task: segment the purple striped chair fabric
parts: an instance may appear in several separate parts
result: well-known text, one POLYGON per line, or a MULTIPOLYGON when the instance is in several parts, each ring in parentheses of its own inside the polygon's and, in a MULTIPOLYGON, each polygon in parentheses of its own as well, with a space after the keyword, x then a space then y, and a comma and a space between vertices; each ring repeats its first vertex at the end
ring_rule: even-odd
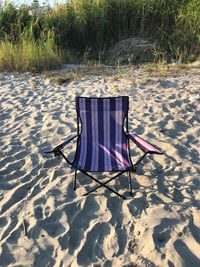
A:
POLYGON ((108 98, 94 98, 76 97, 76 105, 78 116, 81 121, 81 133, 77 141, 77 148, 75 158, 73 164, 78 169, 91 172, 94 171, 102 172, 107 171, 121 171, 126 170, 133 165, 132 164, 129 154, 128 138, 124 131, 123 124, 128 113, 129 99, 127 96, 108 98))

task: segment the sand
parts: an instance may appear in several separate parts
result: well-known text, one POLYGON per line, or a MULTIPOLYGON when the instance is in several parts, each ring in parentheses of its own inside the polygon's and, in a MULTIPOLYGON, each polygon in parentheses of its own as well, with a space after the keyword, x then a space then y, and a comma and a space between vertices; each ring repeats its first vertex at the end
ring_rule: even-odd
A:
MULTIPOLYGON (((40 75, 12 73, 0 73, 0 266, 33 266, 37 267, 94 266, 181 267, 200 267, 200 261, 200 133, 200 69, 194 68, 167 71, 149 70, 142 68, 105 68, 101 71, 84 73, 63 84, 56 83, 55 73, 64 75, 77 66, 66 66, 62 71, 52 72, 47 75, 40 75), (64 141, 66 136, 76 132, 76 113, 74 103, 75 96, 95 96, 100 97, 128 95, 130 99, 130 127, 132 131, 165 150, 164 156, 155 155, 149 156, 141 165, 136 174, 132 174, 134 194, 125 201, 119 198, 108 190, 102 189, 86 197, 81 196, 95 184, 82 174, 77 177, 78 187, 76 191, 72 191, 74 172, 61 158, 45 157, 44 151, 64 141)), ((124 175, 109 185, 128 197, 128 179, 124 175)), ((71 143, 65 151, 73 159, 75 143, 71 143)), ((131 149, 134 162, 139 152, 132 144, 131 149)), ((84 69, 84 65, 76 68, 84 69)))

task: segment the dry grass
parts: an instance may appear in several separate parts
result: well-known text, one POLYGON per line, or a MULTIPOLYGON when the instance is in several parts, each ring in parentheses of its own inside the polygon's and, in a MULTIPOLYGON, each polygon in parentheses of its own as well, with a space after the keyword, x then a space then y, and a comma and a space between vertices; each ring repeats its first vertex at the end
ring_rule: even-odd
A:
POLYGON ((34 41, 33 38, 22 36, 20 40, 16 43, 6 40, 0 42, 0 70, 5 71, 17 71, 22 72, 26 71, 37 72, 42 72, 42 71, 54 68, 56 66, 61 65, 63 60, 62 54, 56 46, 54 42, 53 36, 50 32, 47 38, 42 38, 37 41, 34 41))

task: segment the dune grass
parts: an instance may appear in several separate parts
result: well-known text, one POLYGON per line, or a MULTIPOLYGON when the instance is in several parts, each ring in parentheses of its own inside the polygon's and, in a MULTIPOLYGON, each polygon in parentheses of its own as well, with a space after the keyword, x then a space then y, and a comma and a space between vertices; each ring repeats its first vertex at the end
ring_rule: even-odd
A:
POLYGON ((0 41, 0 70, 13 71, 11 70, 22 71, 40 72, 42 71, 51 69, 56 66, 62 64, 63 60, 63 56, 61 52, 55 44, 53 35, 50 31, 46 37, 42 36, 36 41, 30 36, 23 36, 15 43, 7 39, 7 40, 0 41))
MULTIPOLYGON (((123 39, 136 36, 148 38, 155 43, 160 55, 160 59, 170 61, 171 59, 183 62, 194 60, 200 56, 200 9, 199 0, 119 0, 72 0, 61 5, 55 4, 53 8, 48 9, 31 16, 29 12, 32 7, 24 5, 18 8, 11 4, 0 7, 0 69, 15 69, 24 71, 27 70, 40 70, 50 68, 63 62, 61 54, 70 51, 76 60, 82 61, 86 59, 104 60, 105 52, 110 46, 123 39), (22 55, 19 60, 19 52, 22 55), (46 34, 51 33, 49 38, 46 34), (29 39, 27 36, 28 31, 29 39)), ((65 62, 68 63, 68 58, 65 58, 65 62)))

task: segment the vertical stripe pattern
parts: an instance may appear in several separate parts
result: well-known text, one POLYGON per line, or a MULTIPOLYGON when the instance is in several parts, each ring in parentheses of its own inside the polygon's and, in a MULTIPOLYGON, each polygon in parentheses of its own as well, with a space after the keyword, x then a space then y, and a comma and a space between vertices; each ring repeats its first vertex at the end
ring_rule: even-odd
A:
MULTIPOLYGON (((91 112, 92 118, 92 128, 93 126, 91 133, 92 131, 92 142, 94 145, 92 147, 92 158, 91 169, 96 170, 98 170, 98 163, 99 159, 98 149, 99 151, 98 142, 99 131, 98 126, 98 113, 96 112, 91 112)), ((91 110, 93 110, 97 111, 98 109, 98 104, 97 99, 94 99, 91 103, 91 110)))
POLYGON ((122 166, 123 169, 123 165, 122 148, 122 124, 123 120, 122 111, 122 99, 118 99, 118 101, 116 101, 116 108, 115 117, 116 117, 115 121, 116 133, 115 148, 116 160, 118 168, 119 170, 122 166))
POLYGON ((81 135, 78 141, 77 151, 74 163, 78 168, 87 171, 116 171, 125 170, 132 165, 129 157, 128 142, 127 136, 124 134, 123 127, 123 123, 128 111, 128 97, 104 98, 92 98, 76 97, 77 105, 77 111, 81 121, 81 135))
POLYGON ((85 100, 86 99, 81 99, 83 100, 79 102, 80 111, 80 115, 83 125, 84 130, 81 135, 80 149, 79 154, 79 164, 83 169, 85 166, 86 159, 87 153, 87 129, 86 110, 85 105, 86 107, 85 100))
POLYGON ((105 143, 101 144, 101 148, 104 149, 104 163, 105 169, 110 170, 112 169, 111 165, 110 148, 111 143, 110 126, 110 99, 105 99, 103 103, 104 112, 103 113, 104 128, 102 129, 104 132, 104 142, 105 143))

